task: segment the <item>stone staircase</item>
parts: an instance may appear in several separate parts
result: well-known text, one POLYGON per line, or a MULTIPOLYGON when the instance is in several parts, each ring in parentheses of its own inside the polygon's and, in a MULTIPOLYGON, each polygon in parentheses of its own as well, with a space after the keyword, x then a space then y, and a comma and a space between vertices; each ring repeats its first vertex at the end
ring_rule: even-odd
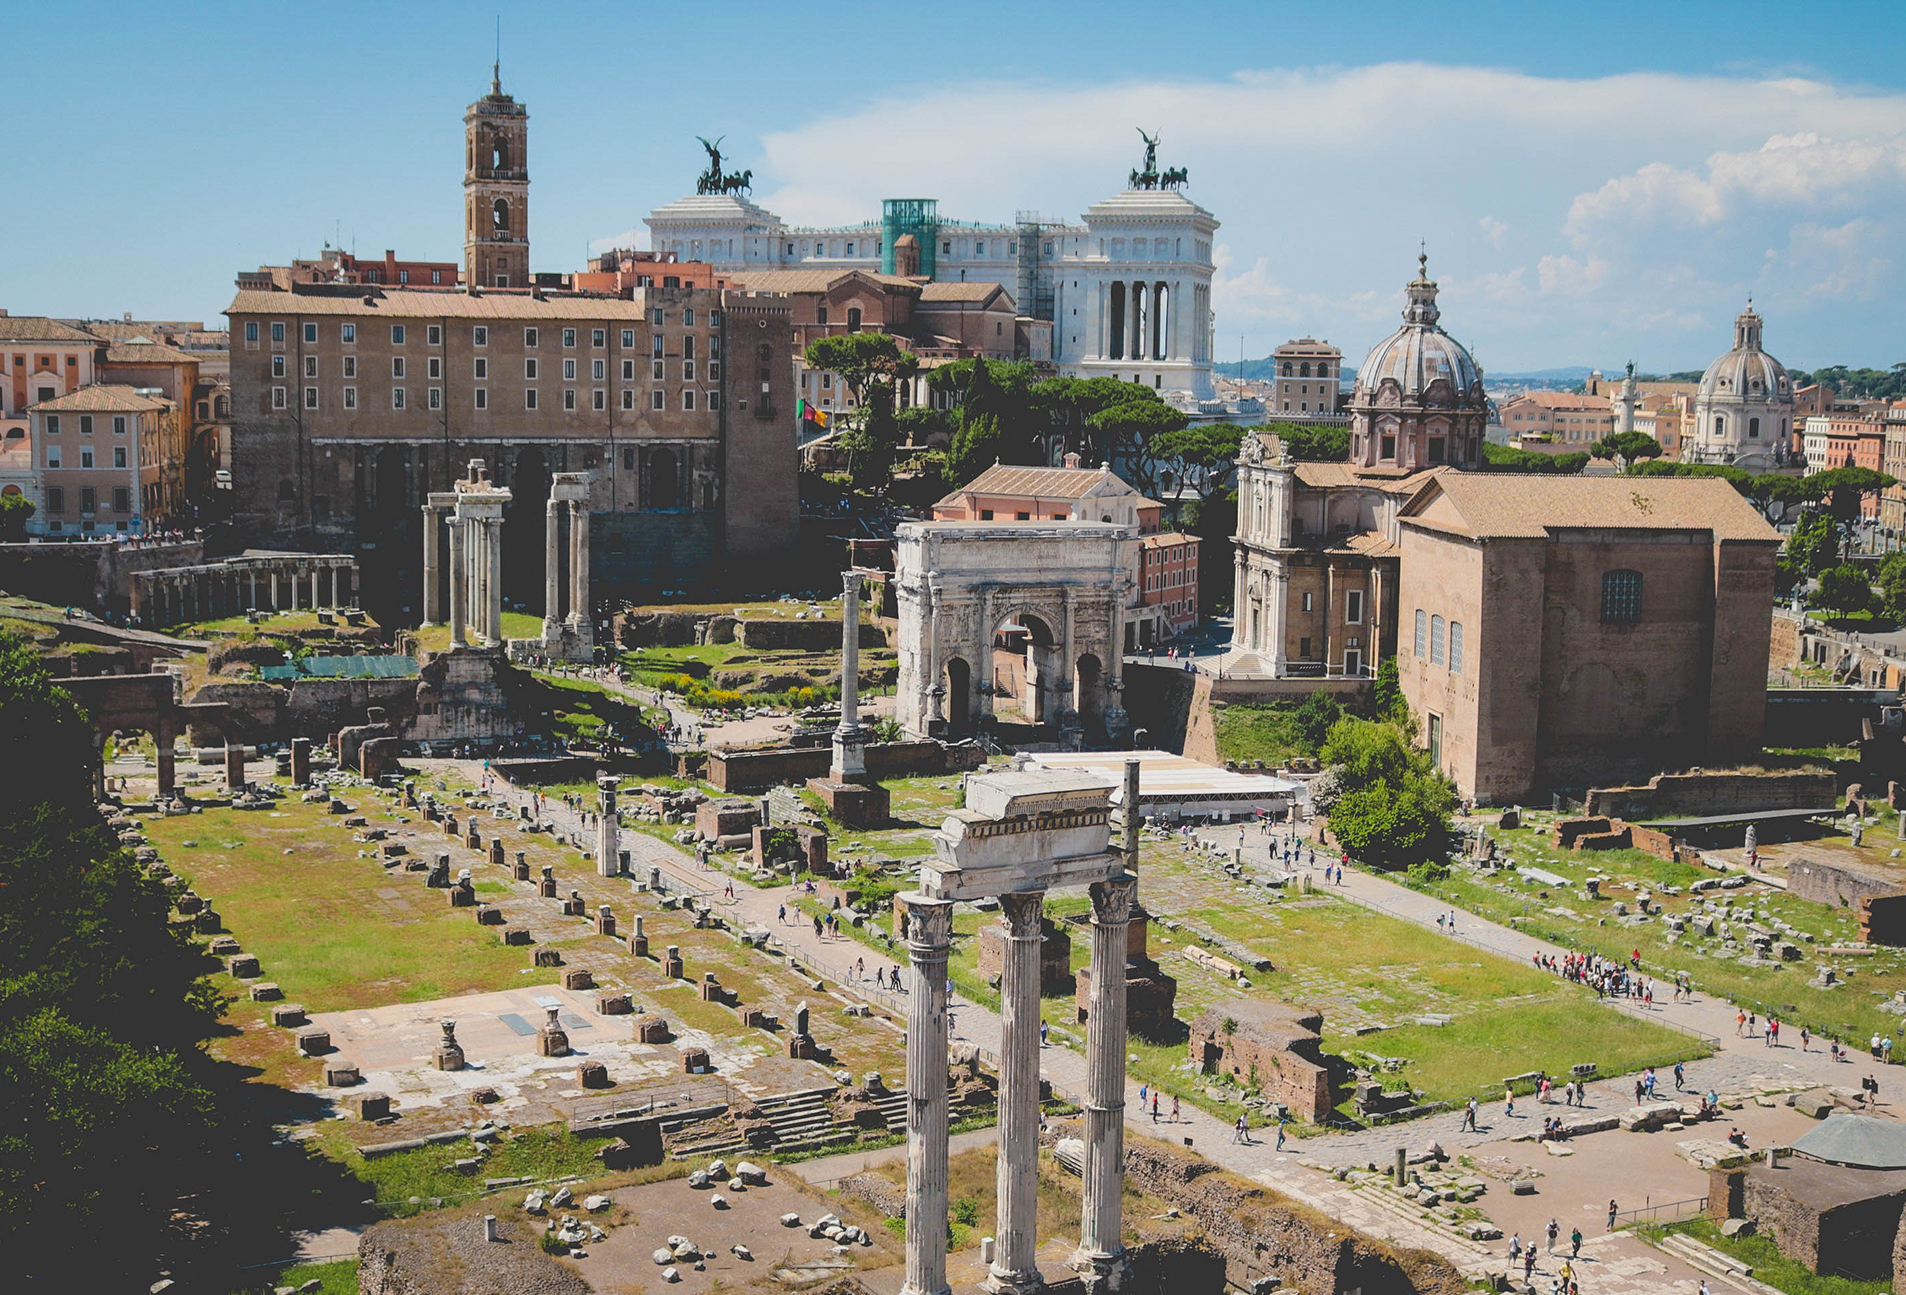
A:
MULTIPOLYGON (((774 1137, 766 1147, 753 1147, 731 1128, 709 1130, 710 1136, 698 1137, 696 1125, 708 1122, 702 1118, 663 1122, 661 1129, 675 1159, 744 1156, 751 1151, 789 1152, 811 1150, 855 1141, 864 1132, 852 1124, 836 1121, 830 1102, 836 1088, 822 1087, 768 1096, 756 1103, 772 1124, 774 1137)), ((905 1091, 886 1091, 871 1100, 886 1119, 888 1133, 905 1134, 907 1101, 905 1091)))
POLYGON ((1671 1233, 1654 1243, 1664 1252, 1681 1260, 1702 1273, 1747 1295, 1780 1295, 1776 1288, 1753 1278, 1751 1266, 1724 1253, 1683 1234, 1671 1233))
POLYGON ((798 789, 792 786, 780 785, 772 788, 766 793, 770 823, 775 826, 791 826, 805 823, 814 817, 814 812, 802 801, 798 789))
MULTIPOLYGON (((1435 1234, 1437 1251, 1454 1260, 1460 1256, 1460 1268, 1470 1276, 1486 1270, 1502 1271, 1507 1261, 1502 1255, 1464 1234, 1463 1225, 1449 1222, 1434 1209, 1399 1195, 1395 1190, 1376 1181, 1353 1191, 1332 1182, 1337 1191, 1326 1211, 1369 1232, 1406 1245, 1424 1246, 1423 1233, 1435 1234), (1382 1217, 1351 1220, 1344 1211, 1356 1212, 1357 1205, 1382 1217)), ((1320 1182, 1314 1189, 1321 1194, 1326 1190, 1320 1182)))

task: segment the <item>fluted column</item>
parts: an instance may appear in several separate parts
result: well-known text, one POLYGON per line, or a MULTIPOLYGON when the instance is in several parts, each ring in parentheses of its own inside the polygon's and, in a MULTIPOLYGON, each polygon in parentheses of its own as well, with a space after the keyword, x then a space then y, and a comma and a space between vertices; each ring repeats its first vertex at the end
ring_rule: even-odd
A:
POLYGON ((422 623, 428 625, 440 623, 444 618, 441 594, 439 590, 439 549, 441 525, 441 510, 433 505, 426 505, 423 509, 423 582, 422 623))
POLYGON ((502 599, 503 580, 502 569, 501 514, 485 519, 485 524, 489 583, 486 595, 485 610, 488 619, 487 638, 492 645, 499 645, 503 642, 502 599))
POLYGON ((857 571, 843 572, 842 625, 841 714, 834 737, 830 776, 837 781, 855 780, 865 776, 864 735, 860 726, 858 696, 858 639, 861 577, 857 571))
POLYGON ((454 513, 450 517, 448 533, 450 571, 448 620, 450 629, 450 646, 455 649, 466 645, 466 625, 468 618, 469 594, 467 563, 465 549, 465 521, 454 513))
POLYGON ((561 614, 561 591, 562 557, 560 545, 562 501, 552 497, 546 505, 544 637, 546 641, 556 638, 561 614))
POLYGON ((590 517, 588 500, 570 500, 571 550, 570 585, 571 589, 570 619, 585 625, 590 622, 590 517))
POLYGON ((1117 1290, 1125 1264, 1122 1240, 1122 1183, 1127 1031, 1126 1008, 1127 927, 1138 878, 1130 873, 1090 885, 1093 916, 1087 1055, 1088 1064, 1085 1126, 1084 1196, 1079 1247, 1070 1264, 1094 1292, 1117 1290))
POLYGON ((905 1281, 899 1295, 950 1295, 946 1275, 948 1188, 948 988, 946 972, 950 948, 952 904, 916 892, 904 896, 908 925, 910 996, 907 1038, 908 1128, 908 1178, 905 1281))
POLYGON ((978 695, 981 722, 993 716, 994 708, 992 689, 994 682, 993 649, 994 625, 992 621, 992 594, 990 589, 982 587, 979 592, 979 626, 977 660, 972 663, 972 684, 978 695))
POLYGON ((1038 1150, 1039 1090, 1040 953, 1044 892, 1001 895, 1000 924, 1004 945, 1001 986, 1002 1031, 999 1070, 996 1250, 984 1288, 1000 1295, 1038 1291, 1044 1283, 1036 1265, 1036 1166, 1038 1150))

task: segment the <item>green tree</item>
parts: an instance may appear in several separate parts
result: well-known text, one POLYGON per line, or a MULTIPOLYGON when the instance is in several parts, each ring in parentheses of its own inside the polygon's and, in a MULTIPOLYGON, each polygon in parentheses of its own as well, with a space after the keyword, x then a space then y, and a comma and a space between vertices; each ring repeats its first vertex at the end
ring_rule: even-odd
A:
POLYGON ((1319 753, 1334 728, 1347 714, 1344 704, 1333 694, 1322 690, 1310 692, 1291 712, 1293 728, 1310 753, 1319 753))
POLYGON ((26 524, 36 512, 35 506, 21 494, 0 496, 0 542, 19 542, 26 539, 26 524))
POLYGON ((1161 433, 1153 439, 1151 450, 1163 473, 1169 472, 1172 479, 1171 502, 1174 519, 1178 518, 1182 496, 1188 488, 1200 504, 1230 488, 1244 430, 1233 425, 1219 424, 1182 427, 1161 433))
POLYGON ((1429 777, 1412 777, 1400 786, 1383 786, 1343 793, 1330 810, 1328 824, 1342 846, 1357 860, 1373 867, 1395 870, 1426 861, 1441 848, 1448 834, 1448 814, 1454 800, 1444 783, 1429 777))
POLYGON ((967 414, 955 436, 947 461, 950 484, 957 488, 965 485, 998 460, 1002 438, 996 416, 989 414, 967 414))
POLYGON ((1320 752, 1324 764, 1341 769, 1345 789, 1362 790, 1388 785, 1399 785, 1416 767, 1418 762, 1400 727, 1392 723, 1354 718, 1341 719, 1330 730, 1320 752))
POLYGON ((1379 665, 1373 686, 1372 699, 1378 717, 1391 718, 1403 712, 1406 706, 1401 690, 1399 672, 1396 657, 1392 655, 1384 658, 1379 665))
POLYGON ((1818 498, 1823 499, 1831 516, 1841 524, 1851 524, 1859 518, 1864 497, 1896 484, 1896 477, 1864 467, 1844 466, 1802 478, 1818 498))
POLYGON ((1879 610, 1892 620, 1906 623, 1906 553, 1894 552, 1883 559, 1877 571, 1878 603, 1879 610))
POLYGON ((1088 426, 1102 439, 1104 461, 1119 463, 1123 477, 1147 496, 1158 493, 1159 438, 1187 427, 1186 414, 1166 404, 1152 389, 1139 384, 1116 384, 1132 394, 1121 400, 1103 406, 1087 418, 1088 426))
POLYGON ((1350 449, 1350 433, 1347 425, 1321 426, 1287 422, 1274 422, 1249 429, 1253 433, 1274 433, 1287 454, 1298 461, 1342 462, 1348 460, 1350 449))
POLYGON ((1856 564, 1844 563, 1821 572, 1814 600, 1816 604, 1841 615, 1849 615, 1867 610, 1873 601, 1873 591, 1865 570, 1856 564))
POLYGON ((1813 512, 1803 516, 1790 533, 1784 547, 1785 554, 1792 559, 1804 577, 1815 576, 1838 563, 1841 539, 1839 528, 1829 516, 1820 512, 1813 512))
POLYGON ((1587 464, 1590 456, 1585 451, 1554 455, 1486 442, 1484 446, 1484 470, 1569 475, 1579 474, 1587 464))
POLYGON ((1639 460, 1659 457, 1663 451, 1660 445, 1653 437, 1636 430, 1617 434, 1594 443, 1591 447, 1591 452, 1594 456, 1617 459, 1624 464, 1631 464, 1639 460))
POLYGON ((918 358, 886 333, 861 332, 817 338, 807 346, 803 359, 810 369, 837 373, 847 388, 854 407, 837 416, 843 422, 835 441, 849 453, 849 473, 858 488, 877 488, 889 478, 899 433, 894 413, 896 385, 918 371, 918 358))

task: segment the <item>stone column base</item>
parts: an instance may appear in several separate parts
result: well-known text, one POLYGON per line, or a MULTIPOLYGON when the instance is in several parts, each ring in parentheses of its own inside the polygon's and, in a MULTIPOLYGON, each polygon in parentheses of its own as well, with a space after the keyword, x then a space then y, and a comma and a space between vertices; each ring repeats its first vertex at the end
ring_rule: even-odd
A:
POLYGON ((1129 1258, 1124 1250, 1109 1255, 1080 1248, 1069 1258, 1068 1267, 1078 1276, 1089 1295, 1109 1295, 1125 1288, 1130 1271, 1129 1258))
POLYGON ((885 826, 890 816, 890 793, 878 783, 839 782, 828 777, 808 780, 807 787, 823 800, 830 816, 849 828, 872 829, 885 826))

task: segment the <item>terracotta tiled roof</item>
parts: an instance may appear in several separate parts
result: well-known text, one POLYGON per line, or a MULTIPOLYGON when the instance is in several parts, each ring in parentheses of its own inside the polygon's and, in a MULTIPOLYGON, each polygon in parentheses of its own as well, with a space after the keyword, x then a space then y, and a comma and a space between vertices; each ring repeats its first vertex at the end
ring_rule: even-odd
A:
POLYGON ((88 332, 46 317, 0 315, 0 343, 31 342, 38 341, 68 343, 97 343, 98 339, 88 332))
POLYGON ((386 317, 396 319, 456 318, 478 320, 639 321, 645 317, 646 302, 639 293, 636 300, 613 297, 546 294, 540 299, 525 291, 486 291, 475 295, 460 290, 424 291, 361 286, 346 294, 293 293, 257 290, 239 290, 226 310, 226 315, 386 317))
POLYGON ((1293 465, 1294 474, 1302 485, 1315 489, 1326 489, 1356 487, 1373 488, 1401 494, 1410 494, 1432 475, 1451 470, 1445 465, 1413 472, 1405 472, 1399 469, 1368 469, 1342 462, 1298 462, 1293 465))
POLYGON ((1531 403, 1553 410, 1590 412, 1604 414, 1612 413, 1613 405, 1609 398, 1582 394, 1538 391, 1525 393, 1512 399, 1504 404, 1531 403))
POLYGON ((1717 478, 1636 477, 1454 472, 1441 475, 1403 508, 1400 520, 1487 538, 1539 538, 1557 529, 1699 530, 1712 532, 1717 539, 1777 543, 1780 537, 1731 485, 1717 478))
POLYGON ((106 360, 110 363, 141 364, 165 364, 198 363, 200 358, 167 345, 154 342, 120 342, 109 344, 106 351, 106 360))
POLYGON ((1118 487, 1115 494, 1137 494, 1134 489, 1105 468, 1060 468, 994 464, 965 486, 952 492, 941 501, 941 505, 950 505, 965 493, 1073 500, 1084 498, 1093 487, 1108 479, 1118 487))
POLYGON ((828 291, 836 284, 851 277, 865 278, 887 288, 917 291, 923 286, 911 279, 849 268, 833 269, 815 269, 743 271, 731 277, 734 284, 748 291, 790 294, 820 293, 828 291))
POLYGON ((171 402, 162 398, 148 396, 131 386, 108 384, 95 384, 80 388, 65 395, 29 406, 29 411, 52 412, 138 412, 163 410, 171 407, 171 402))
POLYGON ((1140 543, 1141 548, 1163 548, 1193 543, 1193 537, 1183 533, 1168 532, 1141 536, 1140 543))
POLYGON ((947 301, 966 301, 983 302, 996 294, 1002 294, 1005 290, 1001 284, 990 282, 944 282, 934 281, 921 285, 921 298, 922 302, 947 301))

